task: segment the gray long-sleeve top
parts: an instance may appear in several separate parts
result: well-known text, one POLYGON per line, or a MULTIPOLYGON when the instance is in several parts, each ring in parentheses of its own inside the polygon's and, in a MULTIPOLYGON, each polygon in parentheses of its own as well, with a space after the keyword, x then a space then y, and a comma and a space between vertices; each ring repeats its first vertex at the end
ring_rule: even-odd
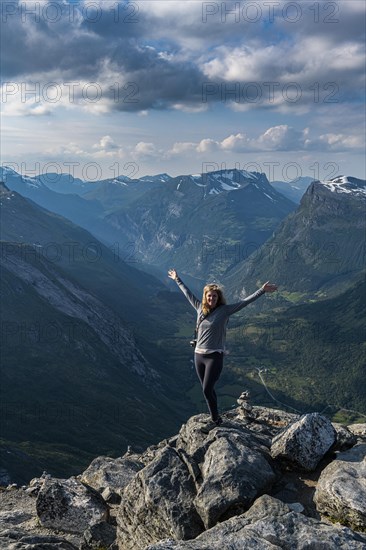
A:
MULTIPOLYGON (((196 352, 201 353, 208 353, 213 350, 225 352, 225 345, 226 329, 228 322, 230 316, 248 305, 257 299, 265 293, 264 289, 260 289, 255 292, 240 302, 232 304, 223 304, 218 306, 203 319, 198 328, 196 352)), ((197 312, 197 322, 202 312, 202 304, 178 277, 176 281, 180 289, 197 312)))

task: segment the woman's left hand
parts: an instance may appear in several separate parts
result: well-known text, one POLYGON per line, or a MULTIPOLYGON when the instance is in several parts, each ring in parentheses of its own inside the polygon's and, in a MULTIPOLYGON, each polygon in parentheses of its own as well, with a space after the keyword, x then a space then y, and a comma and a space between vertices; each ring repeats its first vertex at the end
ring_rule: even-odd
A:
POLYGON ((266 292, 273 292, 277 290, 277 286, 276 285, 271 283, 268 281, 260 288, 266 292))

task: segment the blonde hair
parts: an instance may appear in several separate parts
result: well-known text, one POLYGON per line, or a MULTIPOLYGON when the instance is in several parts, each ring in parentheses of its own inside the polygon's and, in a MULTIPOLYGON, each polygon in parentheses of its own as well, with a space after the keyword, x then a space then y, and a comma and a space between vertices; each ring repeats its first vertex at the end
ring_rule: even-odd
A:
POLYGON ((217 306, 216 307, 223 304, 226 304, 226 301, 224 297, 222 288, 216 284, 215 283, 211 283, 206 285, 203 290, 202 305, 202 310, 205 316, 206 315, 210 312, 210 310, 209 305, 208 305, 206 296, 208 292, 216 292, 218 296, 217 306))

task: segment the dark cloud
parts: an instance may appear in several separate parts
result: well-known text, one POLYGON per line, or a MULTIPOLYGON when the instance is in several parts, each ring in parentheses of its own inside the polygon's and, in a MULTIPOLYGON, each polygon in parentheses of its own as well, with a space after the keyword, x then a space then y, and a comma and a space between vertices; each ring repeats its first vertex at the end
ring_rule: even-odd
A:
MULTIPOLYGON (((294 81, 301 89, 301 98, 293 105, 316 103, 326 100, 359 102, 364 79, 358 60, 362 54, 361 38, 364 33, 364 22, 355 2, 316 2, 311 10, 307 0, 289 3, 282 1, 273 2, 274 11, 264 10, 264 4, 252 2, 252 10, 248 12, 248 2, 133 2, 102 2, 100 9, 95 1, 88 9, 82 2, 70 4, 64 0, 37 2, 39 13, 24 13, 24 2, 17 0, 4 0, 2 7, 2 56, 1 61, 3 81, 77 82, 81 80, 99 83, 110 109, 128 111, 171 108, 176 104, 192 107, 217 102, 233 103, 229 93, 222 95, 222 86, 255 81, 267 92, 262 83, 271 82, 281 85, 294 81), (217 92, 203 96, 204 87, 210 82, 217 92), (262 6, 259 19, 255 20, 255 6, 262 6), (290 6, 298 6, 299 19, 295 21, 296 9, 290 6), (319 100, 316 95, 315 82, 319 84, 319 100)), ((278 108, 279 103, 292 104, 283 96, 280 102, 269 102, 267 96, 253 103, 253 89, 246 92, 251 107, 278 108)), ((75 96, 81 97, 79 89, 75 96)))

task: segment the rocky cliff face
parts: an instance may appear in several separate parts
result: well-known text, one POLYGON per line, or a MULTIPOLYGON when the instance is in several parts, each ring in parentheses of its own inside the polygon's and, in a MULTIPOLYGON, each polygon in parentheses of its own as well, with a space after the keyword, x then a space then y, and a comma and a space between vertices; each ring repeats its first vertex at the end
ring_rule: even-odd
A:
POLYGON ((290 214, 279 226, 271 237, 252 256, 233 267, 227 275, 226 289, 231 292, 238 292, 238 281, 251 281, 270 280, 281 281, 282 287, 291 292, 295 291, 303 293, 321 291, 339 290, 348 286, 355 281, 365 267, 365 226, 366 182, 352 177, 340 177, 328 182, 313 181, 302 198, 298 209, 290 214))
POLYGON ((306 549, 366 549, 366 489, 365 474, 366 452, 366 425, 354 425, 347 428, 334 424, 316 412, 300 417, 277 410, 251 406, 242 399, 238 408, 225 414, 223 425, 206 433, 202 428, 207 420, 205 414, 191 417, 177 435, 136 455, 131 449, 121 458, 98 457, 83 474, 71 479, 54 479, 46 474, 22 488, 10 486, 0 492, 0 548, 32 550, 37 548, 135 550, 181 550, 306 549))

